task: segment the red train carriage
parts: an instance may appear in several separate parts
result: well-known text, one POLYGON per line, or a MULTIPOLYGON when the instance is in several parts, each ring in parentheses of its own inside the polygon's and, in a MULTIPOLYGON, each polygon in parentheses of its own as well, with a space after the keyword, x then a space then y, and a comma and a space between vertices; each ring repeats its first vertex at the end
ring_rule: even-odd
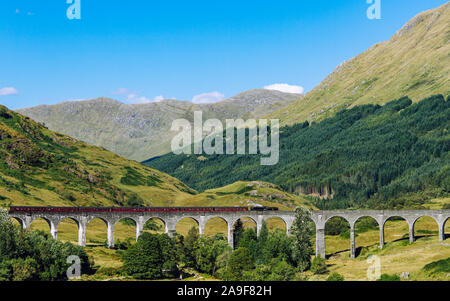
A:
POLYGON ((279 209, 275 207, 202 207, 150 207, 136 208, 114 207, 99 208, 93 207, 41 207, 19 206, 12 206, 10 209, 10 213, 94 213, 115 212, 128 213, 159 212, 231 212, 254 211, 276 211, 279 209))

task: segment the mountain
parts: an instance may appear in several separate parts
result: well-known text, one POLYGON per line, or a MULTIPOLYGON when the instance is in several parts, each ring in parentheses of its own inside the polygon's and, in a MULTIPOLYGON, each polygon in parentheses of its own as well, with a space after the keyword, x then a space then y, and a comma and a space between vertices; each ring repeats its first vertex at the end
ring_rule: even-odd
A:
POLYGON ((239 182, 226 187, 204 192, 200 194, 175 178, 134 161, 126 159, 101 148, 89 145, 62 134, 48 130, 45 126, 0 105, 0 206, 5 208, 11 205, 50 206, 237 206, 252 206, 259 205, 276 206, 285 210, 293 209, 297 206, 312 207, 310 203, 298 196, 285 192, 277 185, 260 182, 239 182))
POLYGON ((16 111, 46 125, 52 130, 58 131, 90 144, 100 146, 130 159, 140 161, 170 152, 171 139, 177 133, 169 131, 173 121, 182 118, 193 121, 194 111, 203 111, 203 119, 216 118, 221 120, 243 118, 260 118, 288 104, 302 96, 298 94, 293 94, 270 90, 251 90, 214 104, 195 104, 186 101, 166 100, 157 103, 137 104, 126 104, 110 99, 102 98, 86 101, 66 102, 54 105, 43 105, 16 111))
POLYGON ((8 204, 46 206, 50 205, 61 206, 122 206, 151 205, 158 200, 169 200, 197 193, 178 180, 165 174, 124 158, 98 147, 94 147, 78 141, 72 138, 49 130, 42 125, 26 117, 9 110, 5 106, 0 106, 0 206, 6 207, 8 204))
POLYGON ((446 99, 440 94, 413 104, 409 98, 405 97, 383 105, 362 105, 340 111, 334 116, 312 124, 307 122, 281 128, 280 135, 279 164, 271 166, 261 166, 259 155, 180 155, 168 154, 145 163, 149 166, 168 173, 200 191, 229 184, 238 181, 269 181, 292 193, 314 197, 316 201, 316 206, 322 209, 351 208, 351 207, 380 209, 407 208, 420 208, 431 205, 438 209, 450 207, 450 97, 446 99))
POLYGON ((410 21, 389 40, 375 45, 363 53, 348 61, 342 63, 320 84, 302 98, 287 106, 270 114, 269 118, 279 118, 282 124, 293 124, 299 122, 319 120, 332 116, 341 109, 363 104, 383 104, 393 99, 397 99, 405 95, 409 97, 415 102, 435 94, 449 95, 450 79, 450 2, 435 9, 421 13, 410 21))

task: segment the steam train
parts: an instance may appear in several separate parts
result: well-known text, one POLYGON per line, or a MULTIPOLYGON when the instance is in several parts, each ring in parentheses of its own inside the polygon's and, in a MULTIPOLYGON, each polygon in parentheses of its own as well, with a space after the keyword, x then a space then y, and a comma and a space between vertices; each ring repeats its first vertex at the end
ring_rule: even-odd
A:
POLYGON ((159 212, 232 212, 255 211, 278 211, 278 208, 274 207, 268 207, 264 206, 258 207, 134 207, 130 208, 120 207, 107 207, 103 208, 89 207, 40 207, 18 206, 12 206, 10 209, 10 213, 61 213, 109 213, 120 212, 124 213, 128 212, 132 213, 159 212))

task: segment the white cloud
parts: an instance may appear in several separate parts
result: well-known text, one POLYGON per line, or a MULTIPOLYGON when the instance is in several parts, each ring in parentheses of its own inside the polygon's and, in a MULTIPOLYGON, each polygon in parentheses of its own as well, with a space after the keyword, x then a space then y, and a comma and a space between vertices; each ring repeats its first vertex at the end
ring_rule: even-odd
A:
POLYGON ((290 85, 285 83, 279 83, 270 85, 264 87, 264 89, 270 90, 274 90, 283 92, 288 93, 303 94, 304 90, 305 89, 301 86, 290 85))
POLYGON ((111 94, 116 95, 124 95, 130 92, 129 91, 127 88, 120 88, 118 89, 117 90, 112 92, 111 94))
POLYGON ((129 94, 127 97, 127 102, 131 104, 140 104, 156 102, 160 102, 165 99, 162 95, 157 96, 152 99, 150 99, 146 97, 137 95, 138 94, 129 94))
POLYGON ((160 102, 164 100, 165 99, 161 94, 160 96, 156 96, 153 100, 155 102, 160 102))
POLYGON ((19 94, 19 91, 13 87, 5 87, 0 89, 0 96, 15 95, 19 94))
POLYGON ((225 95, 219 92, 215 91, 216 92, 204 93, 200 94, 193 97, 192 102, 196 104, 216 103, 224 99, 225 97, 225 95))

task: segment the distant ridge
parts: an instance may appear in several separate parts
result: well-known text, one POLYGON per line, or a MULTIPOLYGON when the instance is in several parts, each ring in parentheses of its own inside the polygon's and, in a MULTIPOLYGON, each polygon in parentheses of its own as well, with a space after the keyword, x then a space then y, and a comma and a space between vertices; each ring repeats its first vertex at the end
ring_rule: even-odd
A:
POLYGON ((101 146, 111 151, 130 159, 141 161, 170 152, 171 139, 176 133, 170 131, 172 121, 181 118, 193 121, 194 111, 202 111, 204 119, 211 118, 216 118, 220 120, 242 118, 260 118, 291 103, 303 95, 287 93, 272 90, 254 89, 240 94, 217 103, 209 104, 194 104, 188 101, 166 100, 159 102, 140 104, 125 104, 109 98, 100 98, 92 100, 63 102, 55 105, 43 105, 18 110, 16 111, 35 120, 44 123, 52 130, 58 131, 93 145, 101 146))

